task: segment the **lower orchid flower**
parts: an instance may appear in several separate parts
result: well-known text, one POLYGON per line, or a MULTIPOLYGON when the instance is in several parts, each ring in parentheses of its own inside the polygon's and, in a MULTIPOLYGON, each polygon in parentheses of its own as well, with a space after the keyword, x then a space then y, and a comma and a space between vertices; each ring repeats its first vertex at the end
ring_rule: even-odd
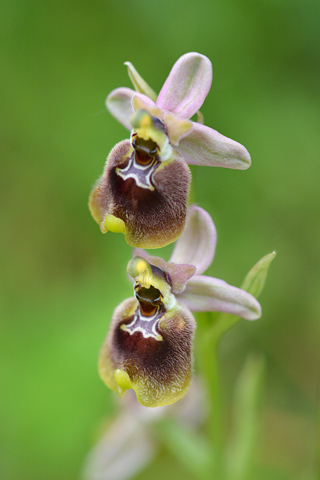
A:
POLYGON ((212 68, 210 59, 198 53, 192 52, 182 56, 173 67, 158 96, 153 91, 146 83, 131 64, 127 62, 129 75, 137 91, 122 87, 111 92, 106 101, 107 108, 131 133, 130 140, 124 140, 114 147, 109 156, 102 176, 98 181, 90 196, 89 207, 92 215, 103 233, 110 231, 123 233, 128 244, 135 247, 148 248, 156 248, 164 246, 178 239, 184 228, 191 175, 187 164, 224 167, 236 169, 247 169, 251 163, 250 155, 244 146, 198 122, 194 122, 189 119, 197 113, 209 91, 212 79, 212 68))
POLYGON ((188 218, 185 230, 177 242, 169 263, 158 257, 151 256, 137 248, 126 269, 134 282, 134 290, 135 296, 124 301, 115 310, 108 335, 99 357, 99 372, 106 385, 122 396, 127 389, 134 389, 138 400, 142 405, 150 407, 162 406, 173 403, 182 397, 189 388, 191 379, 193 337, 196 325, 191 311, 210 311, 227 312, 249 320, 258 319, 261 314, 260 304, 252 295, 221 280, 202 275, 212 262, 214 256, 216 241, 216 230, 210 215, 198 206, 192 206, 189 210, 188 218))

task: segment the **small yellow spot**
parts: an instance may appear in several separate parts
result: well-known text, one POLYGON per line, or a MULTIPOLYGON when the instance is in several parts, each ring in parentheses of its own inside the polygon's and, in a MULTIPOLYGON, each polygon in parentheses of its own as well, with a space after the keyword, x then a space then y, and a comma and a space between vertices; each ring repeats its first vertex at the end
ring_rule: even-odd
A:
POLYGON ((150 264, 144 259, 141 257, 133 257, 135 258, 131 259, 128 265, 127 270, 129 274, 130 275, 134 278, 139 278, 140 283, 149 283, 145 280, 149 279, 150 281, 152 277, 152 272, 150 264))
POLYGON ((106 231, 109 230, 112 232, 117 233, 125 233, 126 226, 125 225, 124 221, 110 214, 106 216, 104 224, 106 231))
POLYGON ((141 273, 145 271, 145 269, 146 271, 148 266, 145 260, 141 259, 139 259, 136 265, 136 266, 138 273, 141 273))
POLYGON ((145 112, 140 119, 140 127, 145 128, 151 127, 152 125, 152 119, 149 113, 145 112))
POLYGON ((133 128, 138 129, 142 128, 143 129, 147 129, 151 127, 152 127, 152 117, 149 112, 145 111, 147 110, 140 109, 132 116, 131 121, 133 128))
POLYGON ((154 338, 155 338, 155 340, 159 341, 163 341, 163 337, 159 334, 156 334, 154 338))
POLYGON ((116 382, 122 390, 125 390, 133 388, 133 385, 128 374, 124 371, 120 369, 116 369, 114 373, 114 377, 116 382))

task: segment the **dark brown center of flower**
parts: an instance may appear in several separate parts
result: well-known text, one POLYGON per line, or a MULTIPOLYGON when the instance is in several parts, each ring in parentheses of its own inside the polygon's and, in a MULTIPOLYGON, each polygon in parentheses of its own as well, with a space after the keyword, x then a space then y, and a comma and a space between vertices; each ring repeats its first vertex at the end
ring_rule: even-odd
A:
POLYGON ((135 295, 140 305, 140 309, 143 316, 151 317, 155 314, 159 307, 161 303, 161 295, 160 291, 152 286, 148 288, 140 287, 136 288, 135 295))
POLYGON ((137 163, 141 165, 149 165, 158 153, 158 147, 156 143, 151 140, 145 140, 137 136, 135 133, 132 137, 132 145, 135 151, 135 155, 137 163))

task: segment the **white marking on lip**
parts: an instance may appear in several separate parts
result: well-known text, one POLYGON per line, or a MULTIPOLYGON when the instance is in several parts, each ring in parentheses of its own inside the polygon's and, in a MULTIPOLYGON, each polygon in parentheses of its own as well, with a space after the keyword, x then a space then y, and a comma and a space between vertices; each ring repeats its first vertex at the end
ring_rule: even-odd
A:
POLYGON ((141 165, 136 162, 134 155, 129 159, 128 165, 124 168, 117 167, 116 172, 124 181, 130 178, 134 179, 136 183, 140 188, 144 188, 152 191, 156 188, 151 184, 152 175, 156 168, 158 162, 155 158, 149 165, 141 165), (130 169, 139 170, 145 175, 139 178, 139 174, 134 172, 130 172, 130 169))
POLYGON ((119 327, 123 330, 127 332, 132 335, 136 332, 141 332, 144 338, 149 338, 151 337, 158 341, 162 341, 163 337, 156 331, 156 327, 158 322, 157 318, 158 312, 154 315, 152 317, 148 317, 144 316, 137 310, 134 315, 134 317, 131 323, 127 325, 123 324, 119 327), (145 322, 153 322, 151 332, 146 331, 141 325, 137 326, 134 326, 136 322, 140 321, 145 322))

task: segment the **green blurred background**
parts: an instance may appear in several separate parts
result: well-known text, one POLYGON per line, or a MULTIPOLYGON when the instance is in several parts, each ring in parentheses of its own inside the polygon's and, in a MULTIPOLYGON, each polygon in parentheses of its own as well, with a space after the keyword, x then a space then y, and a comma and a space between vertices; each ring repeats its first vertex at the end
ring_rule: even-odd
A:
MULTIPOLYGON (((187 51, 200 51, 212 60, 214 72, 213 86, 202 109, 206 124, 244 144, 252 155, 252 166, 247 172, 197 166, 195 180, 198 202, 211 213, 218 229, 218 247, 209 273, 238 286, 251 266, 266 253, 277 251, 261 301, 264 315, 255 323, 243 322, 224 338, 221 350, 221 366, 227 409, 236 378, 249 352, 265 355, 267 366, 266 388, 257 458, 260 479, 304 479, 316 466, 316 419, 319 401, 320 280, 319 269, 319 131, 320 5, 318 1, 250 0, 147 1, 59 0, 52 2, 6 0, 0 17, 2 75, 1 80, 1 236, 0 443, 0 478, 4 480, 77 480, 85 454, 94 443, 102 421, 116 412, 113 394, 101 383, 96 369, 97 357, 114 308, 132 292, 124 270, 132 252, 120 234, 102 235, 88 212, 87 201, 91 187, 101 173, 106 156, 115 143, 129 135, 104 108, 105 95, 118 86, 131 86, 123 62, 130 60, 154 89, 159 91, 174 62, 187 51)), ((149 466, 142 478, 189 478, 186 471, 162 448, 155 466, 149 466)), ((164 251, 168 259, 170 246, 164 251)))

